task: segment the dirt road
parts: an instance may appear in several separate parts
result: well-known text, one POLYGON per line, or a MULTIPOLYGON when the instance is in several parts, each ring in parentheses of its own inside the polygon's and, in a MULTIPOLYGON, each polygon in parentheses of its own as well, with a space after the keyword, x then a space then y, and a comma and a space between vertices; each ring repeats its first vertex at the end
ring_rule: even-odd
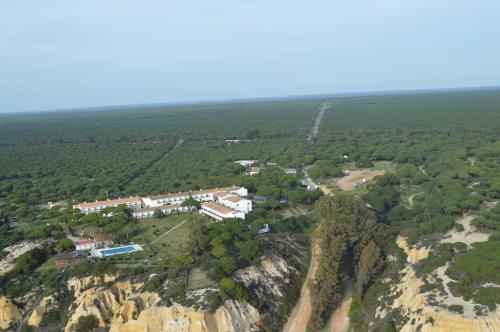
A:
MULTIPOLYGON (((319 227, 312 239, 312 252, 310 266, 307 274, 301 289, 301 295, 295 307, 292 311, 286 324, 283 329, 283 332, 305 332, 312 313, 312 302, 310 290, 308 285, 314 281, 319 263, 319 259, 321 254, 318 236, 319 231, 319 227)), ((348 313, 351 301, 350 286, 348 290, 344 295, 341 303, 337 309, 333 313, 332 318, 331 331, 347 331, 349 325, 348 320, 348 313)), ((321 108, 319 113, 316 118, 310 131, 310 135, 307 140, 309 144, 314 144, 313 138, 317 135, 318 129, 325 110, 332 106, 328 103, 324 103, 321 108)), ((307 176, 307 166, 303 167, 306 179, 305 184, 309 187, 319 188, 326 195, 333 195, 328 187, 324 185, 319 186, 313 182, 313 180, 307 176)))
POLYGON ((349 328, 349 320, 348 315, 351 303, 352 302, 351 283, 349 283, 346 288, 343 295, 341 302, 335 310, 332 315, 330 321, 330 325, 329 332, 347 332, 349 328))
MULTIPOLYGON (((283 332, 305 332, 312 312, 311 292, 308 285, 313 281, 317 271, 320 252, 320 248, 317 235, 318 233, 318 228, 315 235, 313 235, 311 249, 312 247, 311 260, 309 269, 301 289, 301 295, 295 307, 291 313, 286 324, 283 329, 283 332)), ((307 143, 311 145, 314 144, 314 139, 318 132, 319 126, 323 117, 324 113, 331 105, 330 103, 323 103, 309 131, 309 134, 307 138, 307 143)), ((305 166, 303 164, 302 169, 305 175, 301 181, 310 190, 314 190, 318 188, 318 186, 307 174, 307 170, 311 165, 305 166)), ((326 188, 328 192, 330 191, 326 188)))
POLYGON ((408 197, 408 201, 410 208, 413 207, 414 199, 417 196, 421 194, 424 194, 424 192, 421 192, 413 194, 412 195, 408 197))
POLYGON ((311 261, 307 275, 301 289, 301 295, 286 324, 283 329, 283 332, 305 332, 312 312, 311 292, 308 285, 314 279, 318 266, 318 262, 320 254, 320 248, 317 237, 314 236, 312 246, 312 254, 311 261))

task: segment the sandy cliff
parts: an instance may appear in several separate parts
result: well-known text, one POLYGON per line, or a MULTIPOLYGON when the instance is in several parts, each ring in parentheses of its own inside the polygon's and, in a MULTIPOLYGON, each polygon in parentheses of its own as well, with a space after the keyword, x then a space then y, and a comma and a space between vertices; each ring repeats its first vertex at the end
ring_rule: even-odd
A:
POLYGON ((21 319, 21 311, 13 301, 5 297, 0 297, 0 329, 8 329, 11 325, 15 323, 21 319))
MULTIPOLYGON (((468 331, 489 332, 500 331, 500 307, 495 311, 483 316, 479 316, 455 313, 438 306, 432 305, 429 302, 430 298, 439 299, 440 303, 449 305, 455 303, 452 301, 464 301, 460 298, 456 298, 445 290, 446 294, 441 296, 435 291, 422 292, 421 289, 425 282, 416 275, 413 265, 420 260, 428 257, 428 252, 425 248, 415 249, 408 245, 405 238, 398 237, 396 243, 404 250, 408 257, 408 264, 401 272, 401 278, 397 284, 393 287, 393 293, 398 295, 392 304, 392 310, 397 310, 407 319, 403 326, 400 326, 398 330, 405 332, 412 332, 418 329, 424 332, 463 332, 468 331)), ((379 307, 377 311, 378 317, 385 317, 386 311, 379 307)))
MULTIPOLYGON (((67 285, 74 290, 76 298, 74 304, 75 308, 72 312, 65 328, 65 332, 71 332, 81 316, 92 314, 96 316, 101 327, 109 327, 111 332, 140 332, 144 331, 173 332, 188 332, 221 331, 235 332, 246 331, 256 331, 260 317, 258 311, 248 303, 228 300, 213 313, 202 310, 198 310, 177 304, 168 307, 160 304, 161 299, 158 294, 140 291, 141 283, 132 283, 131 281, 115 282, 110 285, 99 284, 98 280, 85 278, 78 280, 70 280, 67 285)), ((106 280, 113 280, 111 276, 106 280)))

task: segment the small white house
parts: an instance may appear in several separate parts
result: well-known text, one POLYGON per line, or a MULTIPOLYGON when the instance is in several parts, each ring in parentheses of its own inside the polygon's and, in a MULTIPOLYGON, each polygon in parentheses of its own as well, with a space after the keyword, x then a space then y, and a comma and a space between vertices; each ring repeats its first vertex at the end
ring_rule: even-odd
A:
POLYGON ((287 174, 291 175, 295 175, 297 174, 297 170, 293 168, 283 168, 283 171, 287 174))
POLYGON ((256 161, 257 160, 238 160, 233 163, 241 164, 240 165, 247 168, 248 167, 252 166, 256 161))
POLYGON ((264 224, 264 227, 259 230, 259 233, 262 234, 269 233, 271 230, 270 226, 268 224, 264 224))
POLYGON ((95 245, 94 240, 90 239, 86 239, 88 240, 83 240, 75 241, 75 249, 78 251, 82 251, 89 250, 95 248, 95 245))
POLYGON ((97 237, 93 239, 90 239, 80 240, 74 241, 75 249, 78 251, 82 251, 89 250, 102 247, 108 245, 112 245, 113 241, 106 239, 97 237))

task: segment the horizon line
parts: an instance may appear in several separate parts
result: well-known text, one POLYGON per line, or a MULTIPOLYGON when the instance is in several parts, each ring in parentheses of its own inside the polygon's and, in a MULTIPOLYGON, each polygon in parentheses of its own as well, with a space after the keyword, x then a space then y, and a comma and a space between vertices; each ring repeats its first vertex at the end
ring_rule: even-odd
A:
POLYGON ((368 96, 399 94, 412 94, 438 92, 454 92, 472 90, 491 90, 500 89, 500 85, 493 85, 491 86, 471 86, 465 87, 433 88, 402 89, 390 90, 378 90, 354 92, 321 93, 311 94, 282 95, 272 96, 252 97, 230 98, 207 99, 165 102, 140 103, 134 104, 118 104, 110 105, 74 107, 42 110, 22 111, 0 112, 0 116, 11 115, 29 115, 36 114, 85 112, 108 111, 124 109, 131 109, 139 107, 150 108, 154 108, 166 106, 199 105, 206 105, 239 103, 252 102, 250 101, 263 102, 277 100, 295 100, 318 99, 335 97, 368 96))

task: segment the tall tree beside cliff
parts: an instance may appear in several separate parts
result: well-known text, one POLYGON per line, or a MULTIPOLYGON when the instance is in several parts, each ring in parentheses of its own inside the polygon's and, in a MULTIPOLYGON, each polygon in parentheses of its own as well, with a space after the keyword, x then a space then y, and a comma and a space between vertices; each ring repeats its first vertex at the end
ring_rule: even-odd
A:
POLYGON ((193 258, 193 259, 199 254, 207 247, 208 243, 208 232, 206 224, 204 218, 197 214, 191 214, 188 220, 189 229, 189 233, 188 238, 187 247, 193 258))
POLYGON ((370 283, 375 278, 377 274, 383 266, 383 257, 380 248, 373 241, 369 241, 367 245, 362 248, 360 257, 358 263, 356 267, 356 281, 354 287, 354 293, 356 297, 360 298, 363 294, 367 287, 370 283))
POLYGON ((321 255, 314 283, 310 284, 313 306, 311 324, 314 329, 321 328, 341 296, 341 289, 344 277, 352 268, 351 261, 355 261, 357 257, 357 252, 362 252, 361 248, 356 248, 357 244, 365 243, 364 238, 366 231, 375 225, 375 218, 373 213, 367 209, 362 201, 351 195, 344 193, 337 194, 339 195, 322 197, 315 206, 315 210, 320 219, 320 225, 321 229, 320 236, 321 255))

